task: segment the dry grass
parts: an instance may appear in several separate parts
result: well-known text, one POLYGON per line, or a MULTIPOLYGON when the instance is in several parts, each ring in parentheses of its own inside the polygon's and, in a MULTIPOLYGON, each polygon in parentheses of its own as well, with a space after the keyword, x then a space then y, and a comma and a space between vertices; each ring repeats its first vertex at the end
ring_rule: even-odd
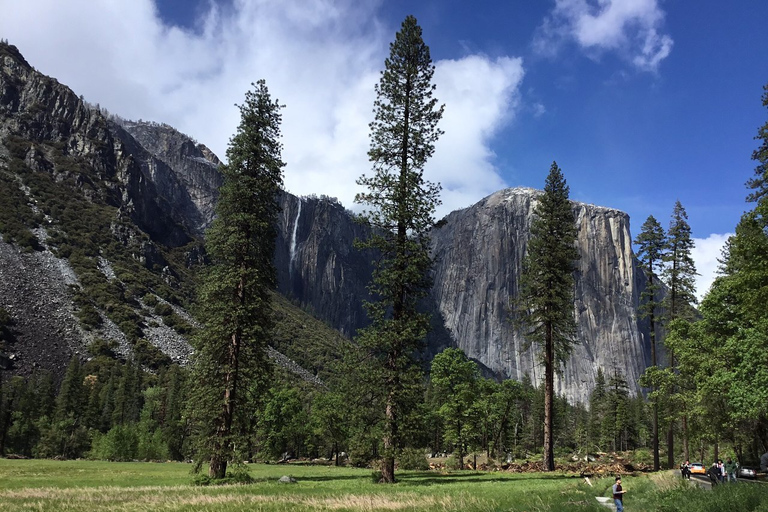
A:
POLYGON ((237 486, 214 488, 145 486, 132 488, 110 487, 82 488, 40 488, 0 491, 0 503, 6 504, 1 510, 58 510, 65 511, 86 510, 93 511, 106 510, 124 512, 164 510, 316 510, 385 511, 410 510, 463 510, 487 506, 488 502, 469 495, 449 496, 426 496, 408 492, 378 493, 331 496, 305 496, 294 494, 266 495, 250 494, 246 488, 237 486))

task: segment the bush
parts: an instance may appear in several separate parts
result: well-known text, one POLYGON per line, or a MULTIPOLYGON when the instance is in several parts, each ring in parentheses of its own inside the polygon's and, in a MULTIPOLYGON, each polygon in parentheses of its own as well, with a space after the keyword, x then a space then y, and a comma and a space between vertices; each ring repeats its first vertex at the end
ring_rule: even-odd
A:
POLYGON ((99 327, 102 323, 102 318, 94 307, 90 304, 85 304, 81 305, 76 314, 83 327, 87 330, 91 330, 99 327))
POLYGON ((130 461, 136 459, 138 455, 139 439, 137 432, 136 426, 132 424, 126 425, 117 425, 113 427, 105 434, 95 433, 88 457, 93 459, 115 461, 130 461))
POLYGON ((194 477, 192 484, 198 486, 223 485, 241 485, 252 484, 255 480, 250 475, 245 468, 237 468, 233 471, 229 472, 225 478, 221 479, 214 479, 205 474, 199 474, 194 477))
MULTIPOLYGON (((458 457, 456 457, 454 453, 446 460, 446 466, 448 469, 455 470, 459 470, 463 469, 458 457)), ((465 461, 466 463, 466 459, 465 457, 465 461)))
POLYGON ((424 452, 422 450, 411 448, 406 448, 401 451, 397 460, 399 468, 405 470, 417 470, 422 471, 429 470, 429 465, 424 452))
POLYGON ((101 356, 105 356, 111 359, 117 358, 115 351, 119 345, 113 340, 106 340, 102 338, 95 338, 88 346, 88 350, 89 354, 95 357, 101 356))
POLYGON ((155 370, 168 365, 172 362, 169 356, 164 353, 145 339, 141 338, 134 343, 134 352, 136 360, 141 365, 146 366, 155 370))
POLYGON ((349 457, 351 465, 355 467, 369 467, 371 464, 377 457, 374 451, 375 441, 367 438, 355 438, 350 441, 349 450, 349 457))
POLYGON ((165 303, 158 303, 154 308, 155 314, 160 316, 165 317, 169 316, 173 314, 173 308, 169 304, 165 303))
POLYGON ((139 424, 137 458, 148 461, 168 460, 168 447, 161 430, 157 430, 151 431, 139 424))

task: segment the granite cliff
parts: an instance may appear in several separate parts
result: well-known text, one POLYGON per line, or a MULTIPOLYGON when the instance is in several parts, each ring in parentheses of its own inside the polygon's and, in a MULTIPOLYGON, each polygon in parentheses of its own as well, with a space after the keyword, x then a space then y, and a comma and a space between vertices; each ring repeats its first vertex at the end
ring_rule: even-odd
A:
MULTIPOLYGON (((71 353, 85 354, 85 347, 96 335, 112 339, 124 353, 130 350, 129 335, 107 318, 97 332, 84 329, 75 317, 80 307, 73 302, 73 289, 81 285, 58 241, 45 241, 49 231, 60 223, 46 212, 45 200, 23 185, 28 173, 45 175, 95 204, 104 205, 111 217, 104 244, 116 244, 171 289, 183 287, 185 270, 168 255, 180 251, 186 264, 200 262, 200 238, 212 219, 220 180, 219 161, 207 148, 164 124, 126 121, 88 105, 67 87, 35 71, 12 46, 0 44, 0 177, 9 193, 22 194, 33 216, 41 218, 28 226, 42 245, 35 251, 22 251, 5 233, 0 240, 0 304, 15 320, 17 365, 29 372, 33 365, 62 368, 71 353)), ((524 339, 508 320, 528 237, 532 210, 539 192, 528 189, 509 189, 495 193, 472 206, 449 214, 433 228, 434 285, 426 306, 434 312, 434 330, 429 339, 430 354, 447 345, 460 347, 494 377, 519 379, 527 373, 536 381, 542 372, 534 350, 522 350, 524 339)), ((628 216, 617 210, 574 202, 581 256, 576 274, 576 300, 574 306, 580 340, 557 383, 558 391, 572 400, 585 400, 593 386, 597 368, 624 376, 633 390, 650 357, 645 324, 637 319, 637 305, 645 281, 633 258, 628 216)), ((282 194, 275 258, 280 294, 350 338, 367 322, 364 307, 373 256, 353 249, 353 240, 366 236, 364 228, 336 200, 282 194)), ((137 297, 130 299, 143 325, 141 335, 174 359, 184 362, 190 350, 183 337, 168 327, 137 297)), ((127 270, 96 252, 89 256, 107 283, 122 277, 127 270)))
MULTIPOLYGON (((528 239, 532 212, 540 191, 518 188, 499 191, 468 208, 448 214, 431 232, 434 267, 433 286, 428 304, 437 320, 429 340, 429 352, 434 353, 447 344, 458 347, 495 377, 521 379, 527 373, 535 382, 544 377, 535 349, 523 350, 524 338, 511 324, 511 306, 517 294, 519 277, 528 239)), ((649 363, 650 357, 646 324, 637 318, 637 308, 645 280, 633 257, 628 215, 618 210, 574 202, 573 207, 578 226, 578 245, 581 258, 578 263, 574 311, 577 321, 579 342, 556 382, 556 391, 572 401, 585 401, 593 388, 598 367, 609 375, 618 373, 626 379, 631 390, 637 389, 639 377, 649 363)), ((365 284, 370 273, 370 257, 350 248, 350 241, 364 234, 349 213, 336 204, 286 196, 280 230, 283 243, 276 258, 280 271, 282 292, 289 294, 343 332, 352 333, 365 323, 365 316, 355 308, 366 297, 365 284)))
MULTIPOLYGON (((468 208, 449 214, 432 234, 435 265, 433 297, 457 346, 492 370, 498 377, 520 379, 527 373, 536 381, 543 379, 543 368, 538 364, 535 350, 523 350, 525 343, 522 333, 514 329, 511 320, 511 303, 517 295, 519 278, 528 239, 532 213, 540 191, 518 188, 499 191, 468 208)), ((576 318, 579 342, 556 382, 556 391, 572 400, 585 400, 593 387, 597 369, 602 368, 609 376, 617 372, 625 377, 631 389, 636 389, 639 377, 649 362, 649 348, 643 335, 644 323, 638 323, 636 312, 644 280, 633 258, 628 215, 617 210, 574 202, 573 207, 578 229, 578 247, 581 258, 577 265, 574 313, 576 318)))

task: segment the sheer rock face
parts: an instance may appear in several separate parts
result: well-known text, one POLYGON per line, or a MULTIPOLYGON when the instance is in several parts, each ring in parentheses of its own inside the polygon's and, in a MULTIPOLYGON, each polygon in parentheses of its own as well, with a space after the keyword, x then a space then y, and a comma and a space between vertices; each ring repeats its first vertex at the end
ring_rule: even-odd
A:
MULTIPOLYGON (((535 347, 526 350, 523 334, 513 326, 512 313, 528 239, 532 212, 540 192, 529 189, 509 189, 495 193, 469 208, 451 213, 432 234, 435 265, 433 297, 457 346, 492 370, 498 377, 521 379, 527 372, 535 382, 544 377, 535 347)), ((556 383, 556 390, 572 401, 585 401, 594 384, 597 368, 602 367, 608 376, 617 372, 625 377, 631 389, 636 389, 638 378, 649 362, 650 349, 636 315, 643 278, 633 258, 628 216, 621 211, 584 204, 573 203, 578 226, 578 245, 581 258, 577 264, 574 312, 578 330, 578 342, 556 383)))
MULTIPOLYGON (((511 311, 518 289, 518 281, 529 235, 531 217, 539 192, 531 189, 509 189, 495 193, 469 208, 451 213, 432 232, 432 252, 435 263, 431 302, 439 319, 450 336, 450 344, 459 347, 498 378, 521 379, 527 372, 536 383, 544 377, 536 348, 526 349, 524 336, 511 323, 511 311)), ((644 323, 638 321, 636 313, 644 278, 636 266, 632 251, 628 216, 621 211, 574 202, 580 258, 577 264, 574 312, 578 328, 578 342, 556 383, 557 391, 572 401, 585 401, 593 388, 597 369, 602 368, 607 375, 620 374, 626 379, 631 390, 636 389, 637 380, 651 359, 644 323)), ((300 199, 287 194, 283 198, 276 260, 281 292, 297 300, 349 336, 367 320, 360 305, 366 296, 365 286, 370 276, 372 257, 352 248, 352 240, 365 237, 365 232, 339 204, 315 199, 300 199)), ((431 352, 436 352, 445 341, 433 335, 431 352)))
POLYGON ((280 200, 282 210, 278 223, 278 237, 276 246, 275 263, 278 274, 278 290, 289 298, 296 301, 348 337, 353 337, 357 329, 367 324, 367 319, 362 302, 368 298, 367 287, 372 271, 371 256, 353 248, 355 239, 365 239, 366 233, 365 228, 354 222, 349 212, 333 200, 313 198, 301 198, 285 193, 280 200))

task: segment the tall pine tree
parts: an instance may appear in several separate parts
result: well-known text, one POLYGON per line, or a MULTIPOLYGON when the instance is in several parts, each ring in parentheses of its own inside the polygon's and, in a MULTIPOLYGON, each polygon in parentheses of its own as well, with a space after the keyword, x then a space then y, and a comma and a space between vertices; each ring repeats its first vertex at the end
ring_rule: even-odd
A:
POLYGON ((576 327, 574 315, 574 280, 575 262, 580 257, 575 244, 577 231, 574 215, 569 198, 569 188, 559 167, 553 162, 546 180, 544 192, 538 199, 531 225, 531 234, 523 264, 518 301, 518 322, 524 327, 527 339, 540 347, 542 360, 545 370, 544 423, 544 470, 554 471, 554 375, 565 363, 576 340, 576 327))
POLYGON ((384 407, 382 482, 394 482, 394 464, 400 436, 399 427, 408 399, 409 391, 418 380, 417 369, 413 359, 421 346, 429 327, 429 316, 416 310, 419 300, 425 296, 430 285, 429 272, 431 265, 428 232, 434 221, 433 216, 439 201, 440 186, 423 179, 423 167, 434 151, 434 144, 442 132, 436 127, 444 110, 432 96, 435 87, 432 83, 434 70, 428 46, 423 41, 421 28, 413 16, 407 16, 390 47, 390 55, 376 87, 375 117, 371 125, 369 158, 373 165, 373 176, 364 175, 356 182, 368 190, 357 195, 355 201, 368 207, 361 217, 372 228, 370 238, 357 244, 362 248, 373 249, 382 256, 376 260, 370 290, 377 300, 366 304, 371 326, 360 332, 358 341, 379 359, 381 371, 379 387, 383 395, 384 407))
MULTIPOLYGON (((677 319, 692 319, 696 313, 694 307, 697 302, 695 294, 695 278, 697 274, 694 261, 691 254, 694 244, 686 211, 680 202, 676 200, 667 234, 667 251, 664 257, 666 265, 664 272, 665 283, 668 290, 664 303, 666 315, 666 320, 668 324, 677 319)), ((675 421, 670 421, 667 434, 667 446, 668 468, 675 466, 674 437, 675 421)), ((688 450, 687 417, 683 410, 681 416, 684 451, 683 458, 688 460, 689 456, 688 450)), ((674 351, 668 350, 669 367, 674 371, 675 363, 674 351)))
MULTIPOLYGON (((638 247, 637 256, 647 280, 647 284, 641 295, 640 315, 649 321, 651 347, 651 367, 657 366, 657 327, 657 313, 660 309, 660 293, 661 285, 660 278, 663 268, 663 260, 666 249, 666 235, 661 225, 651 214, 642 226, 641 231, 635 241, 638 247)), ((653 464, 655 472, 660 470, 659 447, 658 403, 655 399, 652 405, 653 410, 652 437, 653 464)))
POLYGON ((266 349, 273 323, 270 294, 276 283, 276 274, 273 263, 277 217, 279 210, 278 195, 283 184, 280 135, 281 106, 271 98, 265 82, 261 80, 246 95, 244 104, 239 106, 242 120, 227 150, 228 163, 221 168, 224 179, 216 209, 217 217, 206 235, 206 250, 212 262, 205 275, 199 294, 199 316, 204 326, 194 340, 194 390, 191 398, 198 429, 198 468, 204 457, 210 461, 209 477, 224 478, 228 462, 244 456, 236 448, 244 446, 242 428, 255 415, 253 385, 268 369, 266 349))

